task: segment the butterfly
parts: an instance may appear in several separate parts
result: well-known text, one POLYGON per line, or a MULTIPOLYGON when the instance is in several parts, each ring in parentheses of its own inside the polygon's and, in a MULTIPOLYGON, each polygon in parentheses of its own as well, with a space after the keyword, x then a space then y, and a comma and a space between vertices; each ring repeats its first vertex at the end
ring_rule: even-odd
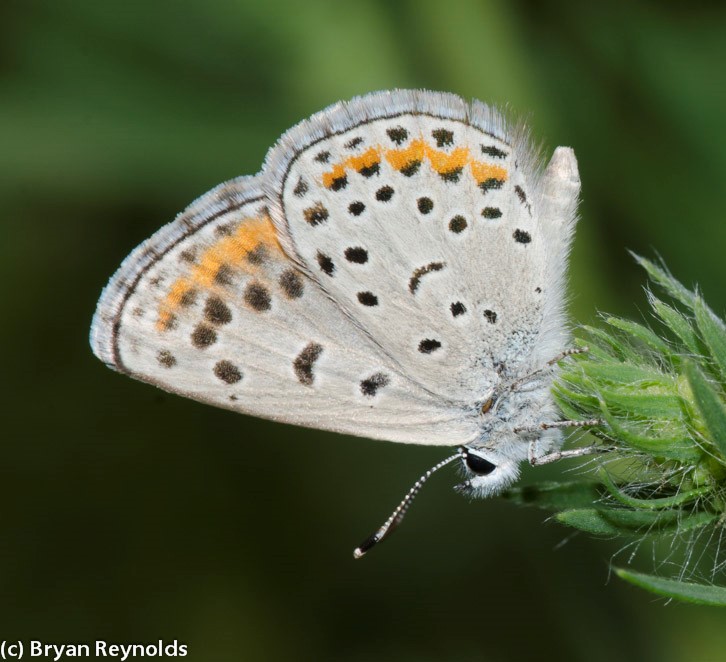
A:
POLYGON ((576 220, 580 180, 573 150, 559 146, 544 169, 523 125, 511 125, 492 107, 442 92, 397 90, 374 93, 334 105, 289 129, 270 150, 259 175, 234 178, 206 193, 129 255, 104 289, 92 324, 90 342, 95 355, 114 370, 197 401, 277 421, 394 442, 455 447, 457 451, 423 475, 383 526, 354 552, 358 558, 395 528, 426 478, 442 466, 459 459, 466 479, 459 489, 476 497, 496 494, 517 480, 521 462, 561 456, 561 424, 550 390, 558 360, 567 354, 568 333, 564 311, 567 262, 576 220))

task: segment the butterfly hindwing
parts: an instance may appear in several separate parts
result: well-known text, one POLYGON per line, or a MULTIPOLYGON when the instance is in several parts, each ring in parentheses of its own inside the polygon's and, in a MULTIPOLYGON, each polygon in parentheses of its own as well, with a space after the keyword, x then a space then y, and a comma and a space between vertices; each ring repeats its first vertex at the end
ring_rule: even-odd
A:
POLYGON ((558 347, 564 335, 543 343, 544 313, 562 315, 563 289, 552 269, 553 257, 567 251, 570 228, 556 225, 546 214, 545 188, 537 161, 520 130, 509 129, 500 115, 482 104, 468 105, 456 96, 425 92, 392 92, 376 94, 335 106, 290 130, 268 156, 266 188, 271 200, 271 214, 285 248, 303 268, 412 380, 443 398, 472 402, 486 393, 503 364, 516 375, 537 367, 536 347, 558 347))

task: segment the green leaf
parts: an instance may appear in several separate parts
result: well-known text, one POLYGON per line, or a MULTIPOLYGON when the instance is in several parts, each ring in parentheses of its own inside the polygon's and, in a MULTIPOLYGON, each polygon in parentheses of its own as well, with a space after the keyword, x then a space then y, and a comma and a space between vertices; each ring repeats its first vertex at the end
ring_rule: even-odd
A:
POLYGON ((621 568, 614 568, 616 574, 622 579, 634 585, 661 596, 697 604, 713 606, 726 606, 726 587, 686 582, 675 579, 664 578, 632 571, 621 568))
POLYGON ((673 379, 654 368, 627 363, 611 361, 597 363, 588 361, 580 364, 582 371, 590 378, 595 381, 605 381, 632 386, 636 385, 640 387, 650 385, 671 386, 673 379))
POLYGON ((593 414, 589 416, 582 416, 582 411, 571 405, 571 400, 567 397, 566 393, 561 393, 559 387, 555 386, 553 389, 553 394, 564 419, 571 420, 576 420, 593 418, 596 414, 593 414))
POLYGON ((588 413, 587 418, 591 418, 598 413, 599 403, 597 399, 594 395, 587 395, 581 391, 591 392, 595 392, 595 387, 587 380, 578 379, 578 383, 574 383, 570 382, 570 375, 566 375, 563 379, 556 387, 555 394, 557 399, 568 403, 574 407, 578 407, 584 412, 588 413), (565 384, 575 386, 578 390, 566 388, 565 384))
POLYGON ((606 323, 631 335, 647 345, 656 352, 663 355, 670 356, 672 351, 668 344, 660 338, 650 329, 638 323, 620 318, 612 317, 605 318, 606 323))
POLYGON ((696 406, 701 415, 711 440, 723 457, 726 459, 726 407, 717 393, 694 362, 688 361, 685 365, 685 372, 694 397, 696 406))
POLYGON ((555 519, 563 524, 586 532, 594 535, 605 536, 616 536, 625 533, 631 534, 631 531, 623 532, 606 520, 597 508, 577 508, 563 511, 555 515, 555 519))
POLYGON ((621 390, 600 389, 600 395, 610 409, 627 416, 632 416, 642 419, 666 419, 680 422, 683 416, 683 400, 679 395, 655 393, 638 393, 627 386, 621 390))
POLYGON ((679 301, 688 307, 693 309, 696 296, 664 269, 656 265, 650 261, 631 252, 631 254, 641 267, 645 269, 651 280, 661 286, 670 296, 679 301))
POLYGON ((520 505, 530 505, 546 509, 561 510, 591 506, 600 496, 597 482, 584 481, 554 482, 543 482, 532 485, 514 488, 505 492, 502 496, 520 505))
POLYGON ((720 516, 716 513, 702 512, 689 513, 682 511, 656 511, 619 509, 609 509, 602 507, 567 509, 555 515, 555 519, 562 524, 599 536, 627 536, 672 533, 679 533, 711 524, 720 516))
POLYGON ((596 356, 602 358, 606 346, 610 351, 605 356, 609 359, 614 356, 619 359, 624 361, 628 360, 637 362, 639 358, 638 354, 628 345, 612 334, 597 328, 587 326, 583 326, 582 329, 591 339, 602 344, 603 347, 591 346, 591 353, 596 356))
POLYGON ((669 531, 681 532, 702 527, 714 521, 719 516, 709 512, 690 512, 678 510, 664 510, 658 511, 613 508, 601 511, 601 515, 605 520, 624 533, 638 532, 645 533, 663 533, 669 531))
POLYGON ((726 383, 726 328, 723 323, 711 310, 699 296, 696 300, 694 308, 696 320, 699 330, 717 367, 722 382, 726 383))
POLYGON ((587 355, 576 355, 572 357, 570 361, 562 362, 558 365, 565 371, 577 369, 582 362, 590 362, 594 360, 605 361, 611 361, 614 359, 613 352, 616 350, 608 344, 608 349, 603 348, 593 342, 586 343, 582 340, 575 343, 581 347, 587 347, 587 355))
POLYGON ((717 513, 701 511, 683 515, 678 521, 675 530, 678 535, 690 530, 700 528, 707 525, 712 524, 720 518, 720 514, 717 513))
POLYGON ((702 351, 695 333, 690 322, 678 311, 651 295, 651 304, 657 314, 664 323, 681 341, 689 352, 695 355, 699 355, 702 351))
POLYGON ((667 458, 687 462, 699 459, 702 454, 700 450, 690 439, 688 434, 684 432, 683 436, 663 437, 641 434, 629 427, 622 426, 615 416, 611 415, 605 403, 601 402, 601 414, 611 429, 611 434, 614 439, 621 443, 659 458, 667 458))
POLYGON ((600 474, 604 484, 612 496, 621 503, 630 507, 639 509, 656 510, 670 508, 694 501, 700 497, 711 493, 713 487, 709 486, 701 487, 681 492, 669 497, 664 497, 644 499, 638 498, 624 493, 619 488, 612 480, 606 471, 601 471, 600 474))

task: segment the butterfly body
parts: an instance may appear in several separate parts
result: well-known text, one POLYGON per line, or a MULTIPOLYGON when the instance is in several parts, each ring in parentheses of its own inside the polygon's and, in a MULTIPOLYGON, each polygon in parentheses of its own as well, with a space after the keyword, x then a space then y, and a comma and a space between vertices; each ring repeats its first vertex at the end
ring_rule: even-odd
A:
POLYGON ((349 434, 406 443, 465 447, 471 450, 466 490, 486 496, 513 482, 533 440, 546 450, 561 443, 557 430, 531 431, 558 416, 549 391, 554 369, 547 362, 565 349, 568 337, 564 317, 564 281, 580 183, 573 151, 560 147, 543 171, 522 127, 509 127, 499 113, 478 102, 468 104, 453 95, 416 91, 380 92, 333 106, 289 130, 271 150, 259 175, 234 179, 207 193, 128 256, 103 292, 90 333, 94 353, 113 369, 195 400, 265 418, 349 434))

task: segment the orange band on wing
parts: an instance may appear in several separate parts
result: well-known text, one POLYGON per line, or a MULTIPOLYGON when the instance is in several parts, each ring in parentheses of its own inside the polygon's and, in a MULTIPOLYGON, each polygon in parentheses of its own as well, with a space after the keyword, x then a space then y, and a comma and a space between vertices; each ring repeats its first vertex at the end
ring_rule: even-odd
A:
POLYGON ((261 247, 270 252, 282 252, 274 226, 270 217, 246 218, 228 236, 224 236, 204 251, 197 263, 190 267, 189 273, 173 282, 166 296, 160 304, 156 327, 160 332, 170 328, 177 310, 193 298, 196 291, 213 289, 222 269, 233 269, 251 273, 260 268, 246 258, 261 247))
POLYGON ((378 166, 384 157, 395 170, 403 172, 414 170, 423 162, 428 162, 432 169, 443 177, 462 172, 466 166, 469 166, 471 174, 478 185, 494 180, 502 184, 508 179, 508 171, 503 167, 475 159, 468 147, 459 147, 449 152, 438 149, 420 137, 411 141, 407 147, 399 149, 376 146, 370 148, 362 154, 349 157, 334 165, 330 170, 323 173, 322 182, 326 188, 335 188, 336 183, 345 180, 347 170, 354 170, 360 173, 378 166))

